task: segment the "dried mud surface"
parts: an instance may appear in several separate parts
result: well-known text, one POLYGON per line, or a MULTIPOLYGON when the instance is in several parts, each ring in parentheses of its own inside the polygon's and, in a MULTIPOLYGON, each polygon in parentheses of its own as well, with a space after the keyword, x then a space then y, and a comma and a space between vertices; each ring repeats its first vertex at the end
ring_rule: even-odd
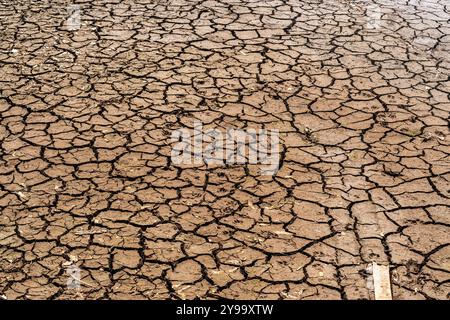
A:
POLYGON ((67 1, 0 0, 0 296, 4 299, 200 299, 373 299, 369 263, 390 264, 394 299, 450 299, 450 163, 449 159, 450 61, 450 7, 447 1, 380 1, 206 0, 192 1, 136 0, 80 1, 82 27, 70 32, 65 24, 67 1), (260 175, 256 165, 232 165, 225 167, 174 165, 170 160, 172 130, 191 126, 196 119, 211 128, 256 128, 279 129, 282 144, 280 169, 274 177, 260 175), (81 290, 66 289, 68 265, 81 267, 81 290), (381 26, 377 29, 367 27, 368 5, 376 3, 381 7, 381 26))

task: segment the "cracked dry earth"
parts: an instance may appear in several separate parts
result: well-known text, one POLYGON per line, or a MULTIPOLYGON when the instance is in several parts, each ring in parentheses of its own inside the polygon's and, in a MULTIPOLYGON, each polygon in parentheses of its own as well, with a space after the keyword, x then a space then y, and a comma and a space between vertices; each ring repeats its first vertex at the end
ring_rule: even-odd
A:
POLYGON ((393 299, 450 299, 450 162, 449 158, 450 64, 450 6, 447 0, 413 1, 221 0, 137 0, 79 1, 82 26, 77 30, 67 29, 67 1, 0 0, 0 296, 4 299, 374 299, 371 262, 390 266, 393 299), (176 165, 170 161, 172 130, 192 127, 195 120, 203 121, 204 128, 280 129, 280 169, 274 176, 260 175, 258 165, 176 165), (81 268, 81 288, 67 288, 69 265, 81 268), (368 8, 377 2, 382 20, 369 21, 372 15, 368 8))

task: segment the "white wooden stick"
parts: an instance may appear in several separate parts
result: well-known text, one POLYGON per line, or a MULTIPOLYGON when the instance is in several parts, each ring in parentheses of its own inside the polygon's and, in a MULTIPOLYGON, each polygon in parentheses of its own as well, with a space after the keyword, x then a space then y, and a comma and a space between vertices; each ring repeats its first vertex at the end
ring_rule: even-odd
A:
POLYGON ((378 265, 377 263, 373 262, 372 266, 374 283, 375 297, 376 300, 392 300, 392 296, 390 278, 389 266, 378 265))

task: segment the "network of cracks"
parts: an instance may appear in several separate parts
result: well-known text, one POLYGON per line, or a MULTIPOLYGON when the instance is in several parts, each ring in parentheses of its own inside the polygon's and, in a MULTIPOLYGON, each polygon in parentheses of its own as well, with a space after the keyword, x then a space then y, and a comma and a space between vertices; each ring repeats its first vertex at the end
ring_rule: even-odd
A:
POLYGON ((67 27, 67 1, 0 0, 0 296, 5 299, 374 299, 370 263, 389 265, 393 299, 450 299, 450 154, 449 140, 450 86, 450 6, 447 1, 327 0, 136 0, 78 1, 81 25, 75 31, 67 27), (278 129, 280 138, 280 166, 274 175, 261 175, 259 164, 174 164, 171 160, 173 130, 192 127, 197 120, 207 129, 278 129), (67 288, 69 266, 80 268, 81 280, 78 288, 67 288))

